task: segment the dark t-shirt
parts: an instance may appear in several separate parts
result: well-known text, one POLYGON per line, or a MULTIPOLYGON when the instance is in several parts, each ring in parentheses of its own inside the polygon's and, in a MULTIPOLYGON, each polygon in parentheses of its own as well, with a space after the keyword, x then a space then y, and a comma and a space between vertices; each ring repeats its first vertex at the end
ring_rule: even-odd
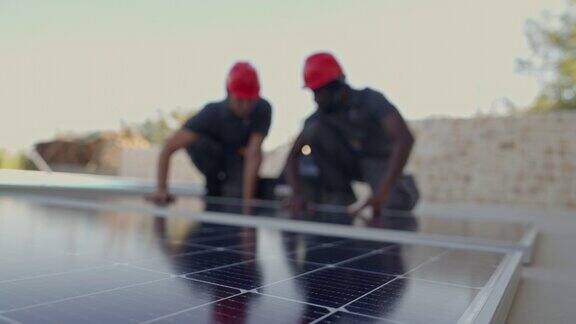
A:
POLYGON ((215 141, 221 144, 227 156, 238 156, 239 150, 247 145, 250 135, 254 133, 260 133, 266 136, 269 130, 271 122, 271 106, 265 99, 259 99, 248 118, 242 119, 233 114, 229 109, 227 100, 207 104, 202 110, 185 122, 183 128, 198 134, 202 136, 206 136, 215 141))
MULTIPOLYGON (((323 117, 329 119, 332 125, 341 136, 334 137, 334 141, 345 140, 364 157, 381 158, 389 157, 391 147, 391 142, 383 126, 382 119, 389 114, 397 111, 394 105, 391 104, 382 93, 368 88, 361 90, 351 89, 350 95, 345 106, 339 111, 328 114, 324 114, 323 117)), ((306 119, 303 133, 305 142, 307 130, 314 123, 318 120, 321 112, 317 111, 306 119)))

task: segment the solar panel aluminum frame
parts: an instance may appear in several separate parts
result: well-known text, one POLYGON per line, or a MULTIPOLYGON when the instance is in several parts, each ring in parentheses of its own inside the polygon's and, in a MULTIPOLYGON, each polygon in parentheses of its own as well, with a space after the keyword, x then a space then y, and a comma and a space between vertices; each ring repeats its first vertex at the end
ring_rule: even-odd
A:
POLYGON ((469 323, 479 323, 502 324, 506 323, 506 320, 517 290, 521 277, 522 262, 523 256, 521 252, 509 252, 491 277, 487 284, 475 298, 458 323, 460 324, 469 323))
MULTIPOLYGON (((54 195, 79 194, 83 196, 110 194, 133 195, 141 195, 149 193, 155 189, 154 184, 149 181, 137 179, 119 178, 104 176, 69 174, 62 174, 62 179, 59 178, 60 174, 34 171, 29 171, 23 172, 31 178, 23 181, 15 179, 23 171, 11 172, 4 170, 0 170, 0 176, 5 176, 6 178, 0 180, 0 192, 45 194, 49 193, 54 195)), ((171 190, 174 194, 186 196, 196 196, 203 195, 205 191, 202 185, 182 183, 176 182, 171 184, 171 190)))

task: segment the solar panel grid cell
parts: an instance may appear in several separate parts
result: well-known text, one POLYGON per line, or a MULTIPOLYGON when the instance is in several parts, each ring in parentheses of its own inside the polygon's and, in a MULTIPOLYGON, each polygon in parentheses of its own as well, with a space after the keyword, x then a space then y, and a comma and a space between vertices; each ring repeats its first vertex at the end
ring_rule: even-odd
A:
POLYGON ((134 323, 153 319, 234 295, 239 294, 239 290, 178 278, 171 278, 113 291, 105 292, 23 310, 6 313, 11 318, 28 323, 41 323, 46 320, 62 323, 75 323, 84 322, 86 318, 95 323, 134 323))
POLYGON ((346 310, 354 313, 395 320, 408 323, 452 323, 457 322, 478 292, 478 289, 453 286, 437 283, 399 278, 345 307, 346 310), (399 304, 404 293, 411 293, 410 303, 399 304))
POLYGON ((321 307, 299 303, 253 293, 247 293, 200 307, 152 322, 153 323, 216 323, 220 324, 227 323, 309 323, 323 316, 328 313, 327 309, 321 307))
POLYGON ((52 276, 29 279, 3 283, 0 283, 0 290, 2 294, 0 301, 0 310, 5 311, 62 299, 70 298, 112 289, 143 283, 168 277, 169 276, 147 271, 140 270, 126 266, 111 266, 105 268, 78 272, 57 274, 52 276))
POLYGON ((343 323, 352 324, 369 324, 367 323, 376 324, 401 324, 401 322, 372 317, 356 314, 346 312, 338 311, 316 323, 327 324, 339 324, 343 323))
POLYGON ((250 261, 254 259, 254 255, 252 254, 241 253, 232 251, 225 251, 210 250, 201 252, 164 258, 152 259, 134 263, 139 267, 168 273, 178 275, 188 274, 205 270, 227 266, 234 264, 243 263, 250 261))
POLYGON ((309 263, 301 263, 283 259, 273 258, 261 262, 265 264, 267 274, 265 277, 263 272, 263 266, 259 262, 251 261, 247 263, 205 271, 199 273, 187 275, 187 278, 195 279, 249 290, 285 279, 320 268, 320 265, 309 263))

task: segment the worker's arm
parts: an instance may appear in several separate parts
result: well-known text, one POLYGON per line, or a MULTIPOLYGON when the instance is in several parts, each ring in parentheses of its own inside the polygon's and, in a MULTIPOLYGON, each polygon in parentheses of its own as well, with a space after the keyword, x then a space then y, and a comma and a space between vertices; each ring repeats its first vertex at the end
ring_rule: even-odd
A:
POLYGON ((377 189, 372 196, 357 212, 367 206, 371 206, 374 212, 378 213, 381 205, 386 201, 392 187, 400 177, 410 155, 414 142, 414 138, 409 129, 405 121, 397 111, 393 111, 385 116, 381 121, 382 125, 391 141, 392 148, 388 167, 377 189))
POLYGON ((296 139, 289 153, 286 163, 286 180, 291 189, 291 197, 289 203, 291 210, 295 213, 299 213, 303 209, 304 205, 304 200, 303 200, 300 186, 298 157, 300 156, 304 143, 301 133, 296 139))
POLYGON ((170 195, 168 188, 168 177, 171 157, 179 149, 184 148, 192 144, 198 136, 195 133, 185 129, 180 129, 173 134, 165 143, 160 153, 157 164, 156 191, 146 197, 147 200, 159 205, 166 205, 173 201, 174 198, 170 195))
POLYGON ((293 197, 298 197, 300 194, 300 184, 298 175, 299 171, 298 158, 301 153, 303 146, 304 146, 301 133, 295 140, 291 149, 288 155, 286 163, 286 180, 291 189, 293 197))
POLYGON ((258 174, 262 161, 262 144, 266 135, 260 133, 253 133, 250 137, 245 152, 245 158, 243 180, 243 191, 242 195, 244 207, 244 213, 249 214, 251 213, 251 207, 256 194, 258 178, 258 174))

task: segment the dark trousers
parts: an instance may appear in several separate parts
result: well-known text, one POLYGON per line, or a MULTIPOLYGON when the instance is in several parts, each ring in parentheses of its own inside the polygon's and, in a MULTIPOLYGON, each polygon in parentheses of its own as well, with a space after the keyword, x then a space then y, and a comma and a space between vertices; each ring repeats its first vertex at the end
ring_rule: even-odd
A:
MULTIPOLYGON (((327 186, 319 179, 315 180, 304 178, 301 181, 304 199, 320 204, 339 205, 345 206, 355 202, 357 198, 352 190, 352 181, 358 181, 366 183, 370 186, 372 192, 377 191, 382 180, 386 173, 387 169, 388 161, 384 159, 365 158, 360 160, 360 169, 361 177, 357 179, 349 179, 342 173, 340 174, 332 172, 330 178, 339 177, 338 183, 346 183, 346 185, 339 188, 332 186, 327 186)), ((415 206, 419 198, 419 193, 414 179, 408 175, 402 175, 392 188, 390 192, 387 200, 381 207, 387 209, 406 210, 412 210, 415 206)))
POLYGON ((205 177, 206 195, 214 197, 241 197, 243 162, 241 157, 226 156, 227 154, 220 142, 206 136, 200 136, 194 143, 187 148, 187 152, 192 162, 195 166, 205 177))
MULTIPOLYGON (((415 181, 413 177, 409 175, 402 175, 396 182, 390 191, 388 198, 382 207, 387 209, 408 210, 412 210, 419 199, 419 192, 415 181)), ((373 192, 377 191, 380 184, 388 169, 388 160, 371 158, 364 158, 360 160, 360 166, 362 179, 359 179, 368 184, 373 192)))
MULTIPOLYGON (((308 125, 304 132, 312 149, 313 162, 319 171, 317 177, 302 177, 302 184, 305 198, 316 203, 338 205, 349 205, 355 202, 356 198, 352 188, 352 181, 359 181, 367 183, 373 192, 377 190, 388 169, 388 157, 366 157, 355 151, 342 135, 337 133, 337 129, 321 119, 308 125)), ((382 207, 388 209, 413 210, 419 198, 419 194, 415 181, 411 176, 402 175, 391 189, 388 199, 382 207)), ((311 161, 309 156, 307 162, 311 161)))
MULTIPOLYGON (((244 167, 244 159, 239 155, 225 151, 220 143, 215 140, 205 136, 201 136, 189 147, 187 148, 187 152, 196 168, 205 176, 206 195, 214 197, 242 198, 244 167)), ((276 182, 274 179, 258 179, 258 190, 256 194, 257 198, 262 199, 275 199, 274 190, 276 182)))

